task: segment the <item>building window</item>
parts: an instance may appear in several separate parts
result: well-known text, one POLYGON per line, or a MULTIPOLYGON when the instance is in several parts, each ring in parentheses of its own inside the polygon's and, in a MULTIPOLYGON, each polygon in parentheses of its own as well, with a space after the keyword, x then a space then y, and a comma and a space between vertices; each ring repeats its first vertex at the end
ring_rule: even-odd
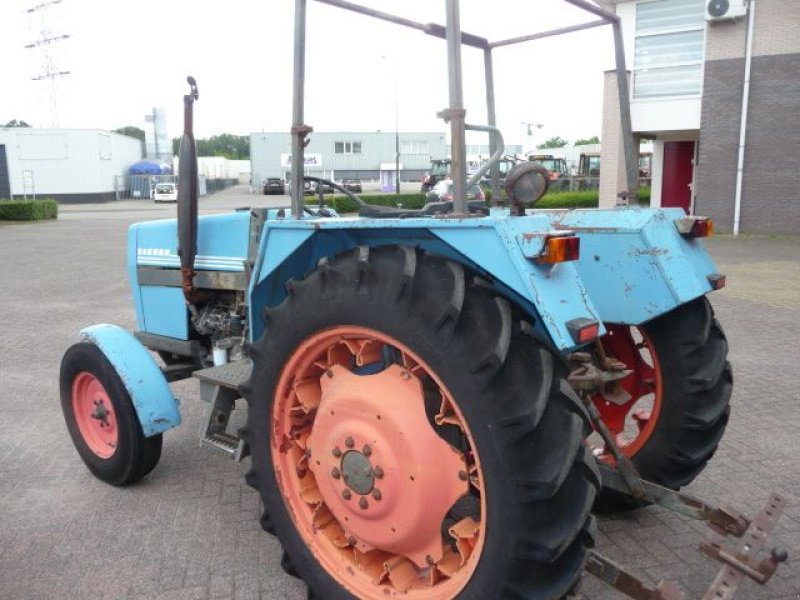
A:
POLYGON ((705 0, 650 0, 636 3, 636 21, 633 94, 634 99, 676 96, 697 96, 701 95, 705 24, 705 0))
POLYGON ((361 142, 334 142, 334 154, 361 154, 361 142))
POLYGON ((402 154, 415 155, 429 155, 429 145, 427 141, 402 141, 400 151, 402 154))

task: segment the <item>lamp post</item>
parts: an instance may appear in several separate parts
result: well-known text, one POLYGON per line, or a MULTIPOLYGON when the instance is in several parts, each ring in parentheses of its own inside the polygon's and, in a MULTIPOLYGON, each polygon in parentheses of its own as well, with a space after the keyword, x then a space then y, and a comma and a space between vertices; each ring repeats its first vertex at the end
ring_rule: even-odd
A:
MULTIPOLYGON (((526 126, 526 137, 529 141, 530 148, 532 153, 535 153, 535 146, 533 143, 533 134, 532 127, 534 127, 538 130, 542 129, 544 125, 540 123, 530 122, 521 122, 521 124, 526 126)), ((524 147, 523 149, 523 155, 524 153, 524 147)))
POLYGON ((395 191, 396 195, 400 195, 400 153, 399 130, 399 94, 398 71, 396 63, 386 55, 382 55, 381 58, 391 63, 394 70, 395 106, 395 191))

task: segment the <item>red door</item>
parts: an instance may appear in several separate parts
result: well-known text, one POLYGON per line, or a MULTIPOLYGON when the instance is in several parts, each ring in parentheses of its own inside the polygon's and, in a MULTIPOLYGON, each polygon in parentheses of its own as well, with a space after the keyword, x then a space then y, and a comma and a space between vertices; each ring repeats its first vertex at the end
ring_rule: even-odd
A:
POLYGON ((691 200, 691 186, 693 178, 693 162, 695 147, 695 141, 682 141, 678 142, 664 142, 664 148, 661 207, 681 207, 689 214, 691 200))

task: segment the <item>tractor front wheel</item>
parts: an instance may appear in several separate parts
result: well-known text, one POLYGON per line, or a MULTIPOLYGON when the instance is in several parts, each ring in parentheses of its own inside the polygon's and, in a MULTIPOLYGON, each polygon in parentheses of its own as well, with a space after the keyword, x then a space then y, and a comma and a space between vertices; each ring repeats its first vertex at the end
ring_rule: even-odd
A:
POLYGON ((67 426, 76 449, 89 470, 100 479, 110 484, 119 486, 133 483, 141 479, 155 468, 161 455, 162 434, 145 438, 128 392, 115 369, 97 346, 88 342, 82 342, 69 347, 62 360, 60 375, 61 404, 67 426))
POLYGON ((265 333, 251 350, 253 377, 242 389, 249 403, 247 432, 253 466, 248 478, 260 491, 265 507, 264 528, 277 534, 284 548, 283 569, 307 582, 310 598, 377 600, 402 595, 410 600, 521 598, 561 598, 579 579, 592 537, 591 508, 599 482, 593 459, 582 441, 588 430, 586 415, 553 355, 525 332, 529 329, 511 305, 478 282, 468 281, 460 265, 407 248, 387 247, 375 250, 361 248, 321 265, 304 280, 288 282, 288 297, 278 308, 265 310, 265 333))

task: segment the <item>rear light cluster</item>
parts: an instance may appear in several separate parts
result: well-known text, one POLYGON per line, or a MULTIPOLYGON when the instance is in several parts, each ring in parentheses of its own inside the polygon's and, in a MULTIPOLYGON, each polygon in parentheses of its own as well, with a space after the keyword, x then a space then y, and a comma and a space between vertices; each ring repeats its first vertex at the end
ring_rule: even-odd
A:
POLYGON ((591 341, 597 338, 599 331, 599 323, 595 320, 587 318, 577 318, 571 320, 566 323, 567 328, 576 344, 583 344, 591 341))
POLYGON ((536 258, 536 262, 542 264, 552 264, 569 261, 573 261, 579 259, 580 247, 580 238, 572 234, 570 235, 550 236, 546 237, 541 254, 536 258))
POLYGON ((704 217, 685 217, 675 221, 677 229, 681 235, 687 238, 698 238, 709 237, 713 235, 713 222, 710 218, 704 217))

